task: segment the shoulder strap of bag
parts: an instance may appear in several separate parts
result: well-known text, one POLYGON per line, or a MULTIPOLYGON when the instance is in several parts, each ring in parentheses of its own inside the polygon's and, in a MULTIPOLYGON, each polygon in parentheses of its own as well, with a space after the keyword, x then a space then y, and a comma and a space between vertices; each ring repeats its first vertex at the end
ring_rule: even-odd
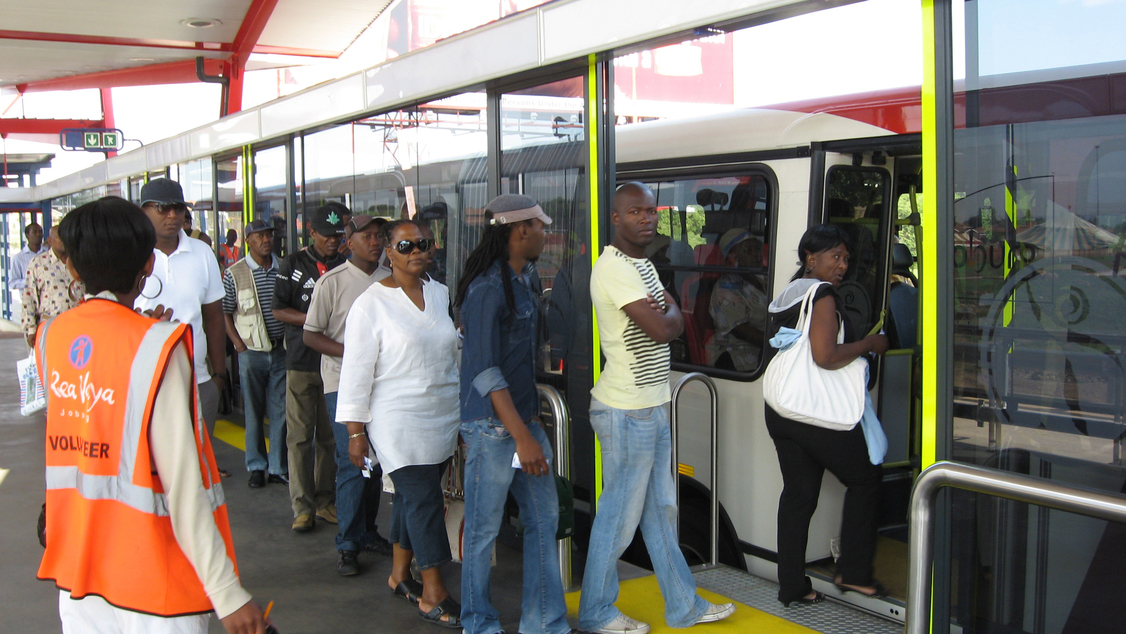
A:
POLYGON ((798 330, 808 337, 814 300, 814 297, 820 287, 824 284, 828 284, 828 282, 821 282, 811 286, 807 291, 802 302, 798 322, 796 325, 798 330))

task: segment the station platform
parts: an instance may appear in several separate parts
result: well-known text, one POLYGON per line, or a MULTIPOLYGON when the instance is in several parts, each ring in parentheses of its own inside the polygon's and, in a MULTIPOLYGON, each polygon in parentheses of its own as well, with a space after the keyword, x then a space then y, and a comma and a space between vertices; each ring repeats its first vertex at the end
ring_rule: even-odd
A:
MULTIPOLYGON (((416 608, 393 596, 387 582, 391 558, 365 552, 360 556, 363 574, 345 579, 336 573, 335 525, 319 522, 313 532, 298 535, 289 528, 292 521, 287 487, 271 484, 262 489, 249 489, 240 446, 240 421, 229 417, 217 425, 215 451, 219 466, 234 474, 223 481, 242 582, 260 604, 275 602, 271 617, 284 634, 435 634, 442 630, 415 617, 416 608)), ((28 634, 59 633, 58 591, 53 584, 35 578, 42 550, 36 539, 35 526, 44 492, 44 415, 22 417, 19 412, 15 363, 29 352, 19 335, 0 335, 0 591, 3 608, 1 631, 28 634)), ((735 614, 725 621, 693 627, 694 632, 717 634, 752 632, 759 634, 795 634, 813 632, 828 634, 892 634, 903 631, 900 625, 830 601, 814 606, 783 607, 776 601, 777 585, 732 569, 720 568, 695 572, 702 595, 712 602, 734 601, 739 604, 735 614)), ((619 562, 622 585, 618 606, 631 616, 650 623, 654 634, 678 631, 664 625, 663 604, 655 578, 647 571, 619 562)), ((497 567, 493 574, 492 598, 507 632, 516 632, 519 620, 522 566, 518 543, 512 538, 498 540, 497 567)), ((577 612, 583 557, 575 552, 575 590, 566 596, 572 621, 577 612)), ((454 598, 460 596, 460 564, 450 563, 442 571, 454 598)), ((381 525, 390 518, 389 497, 384 495, 380 511, 381 525)), ((210 633, 221 634, 224 630, 216 618, 211 620, 210 633)))

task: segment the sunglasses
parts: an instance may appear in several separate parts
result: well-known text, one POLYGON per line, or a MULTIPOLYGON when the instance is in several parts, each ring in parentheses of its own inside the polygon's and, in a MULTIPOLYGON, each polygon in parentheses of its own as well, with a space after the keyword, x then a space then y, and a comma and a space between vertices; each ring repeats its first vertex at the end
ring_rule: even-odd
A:
POLYGON ((187 212, 187 206, 181 203, 150 203, 149 206, 153 207, 161 214, 167 214, 171 212, 187 212))
POLYGON ((422 252, 427 252, 433 244, 431 240, 424 238, 420 238, 416 243, 408 240, 402 240, 396 243, 394 247, 399 253, 404 255, 412 253, 416 248, 422 252))

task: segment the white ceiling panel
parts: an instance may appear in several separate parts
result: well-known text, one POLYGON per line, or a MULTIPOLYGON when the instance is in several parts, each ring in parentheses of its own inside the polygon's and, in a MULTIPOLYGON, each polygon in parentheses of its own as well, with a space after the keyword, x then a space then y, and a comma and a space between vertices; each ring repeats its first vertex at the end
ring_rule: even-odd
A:
POLYGON ((11 85, 39 81, 47 79, 193 59, 197 56, 224 58, 224 54, 190 50, 181 51, 143 47, 117 46, 12 40, 0 40, 0 85, 11 85))
POLYGON ((194 42, 232 42, 252 0, 179 0, 172 2, 145 0, 52 0, 36 2, 25 0, 0 0, 0 13, 4 30, 25 31, 106 37, 155 39, 194 42), (180 21, 189 18, 211 18, 221 20, 221 25, 200 29, 181 25, 180 21))

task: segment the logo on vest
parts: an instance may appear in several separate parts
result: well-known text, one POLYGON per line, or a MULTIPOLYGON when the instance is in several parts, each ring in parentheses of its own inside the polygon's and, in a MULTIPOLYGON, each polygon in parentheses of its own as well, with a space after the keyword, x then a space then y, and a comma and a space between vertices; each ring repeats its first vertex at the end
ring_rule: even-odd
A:
POLYGON ((92 340, 87 335, 81 335, 74 340, 70 346, 69 351, 69 359, 72 366, 76 369, 80 370, 84 368, 90 360, 92 353, 92 340))

